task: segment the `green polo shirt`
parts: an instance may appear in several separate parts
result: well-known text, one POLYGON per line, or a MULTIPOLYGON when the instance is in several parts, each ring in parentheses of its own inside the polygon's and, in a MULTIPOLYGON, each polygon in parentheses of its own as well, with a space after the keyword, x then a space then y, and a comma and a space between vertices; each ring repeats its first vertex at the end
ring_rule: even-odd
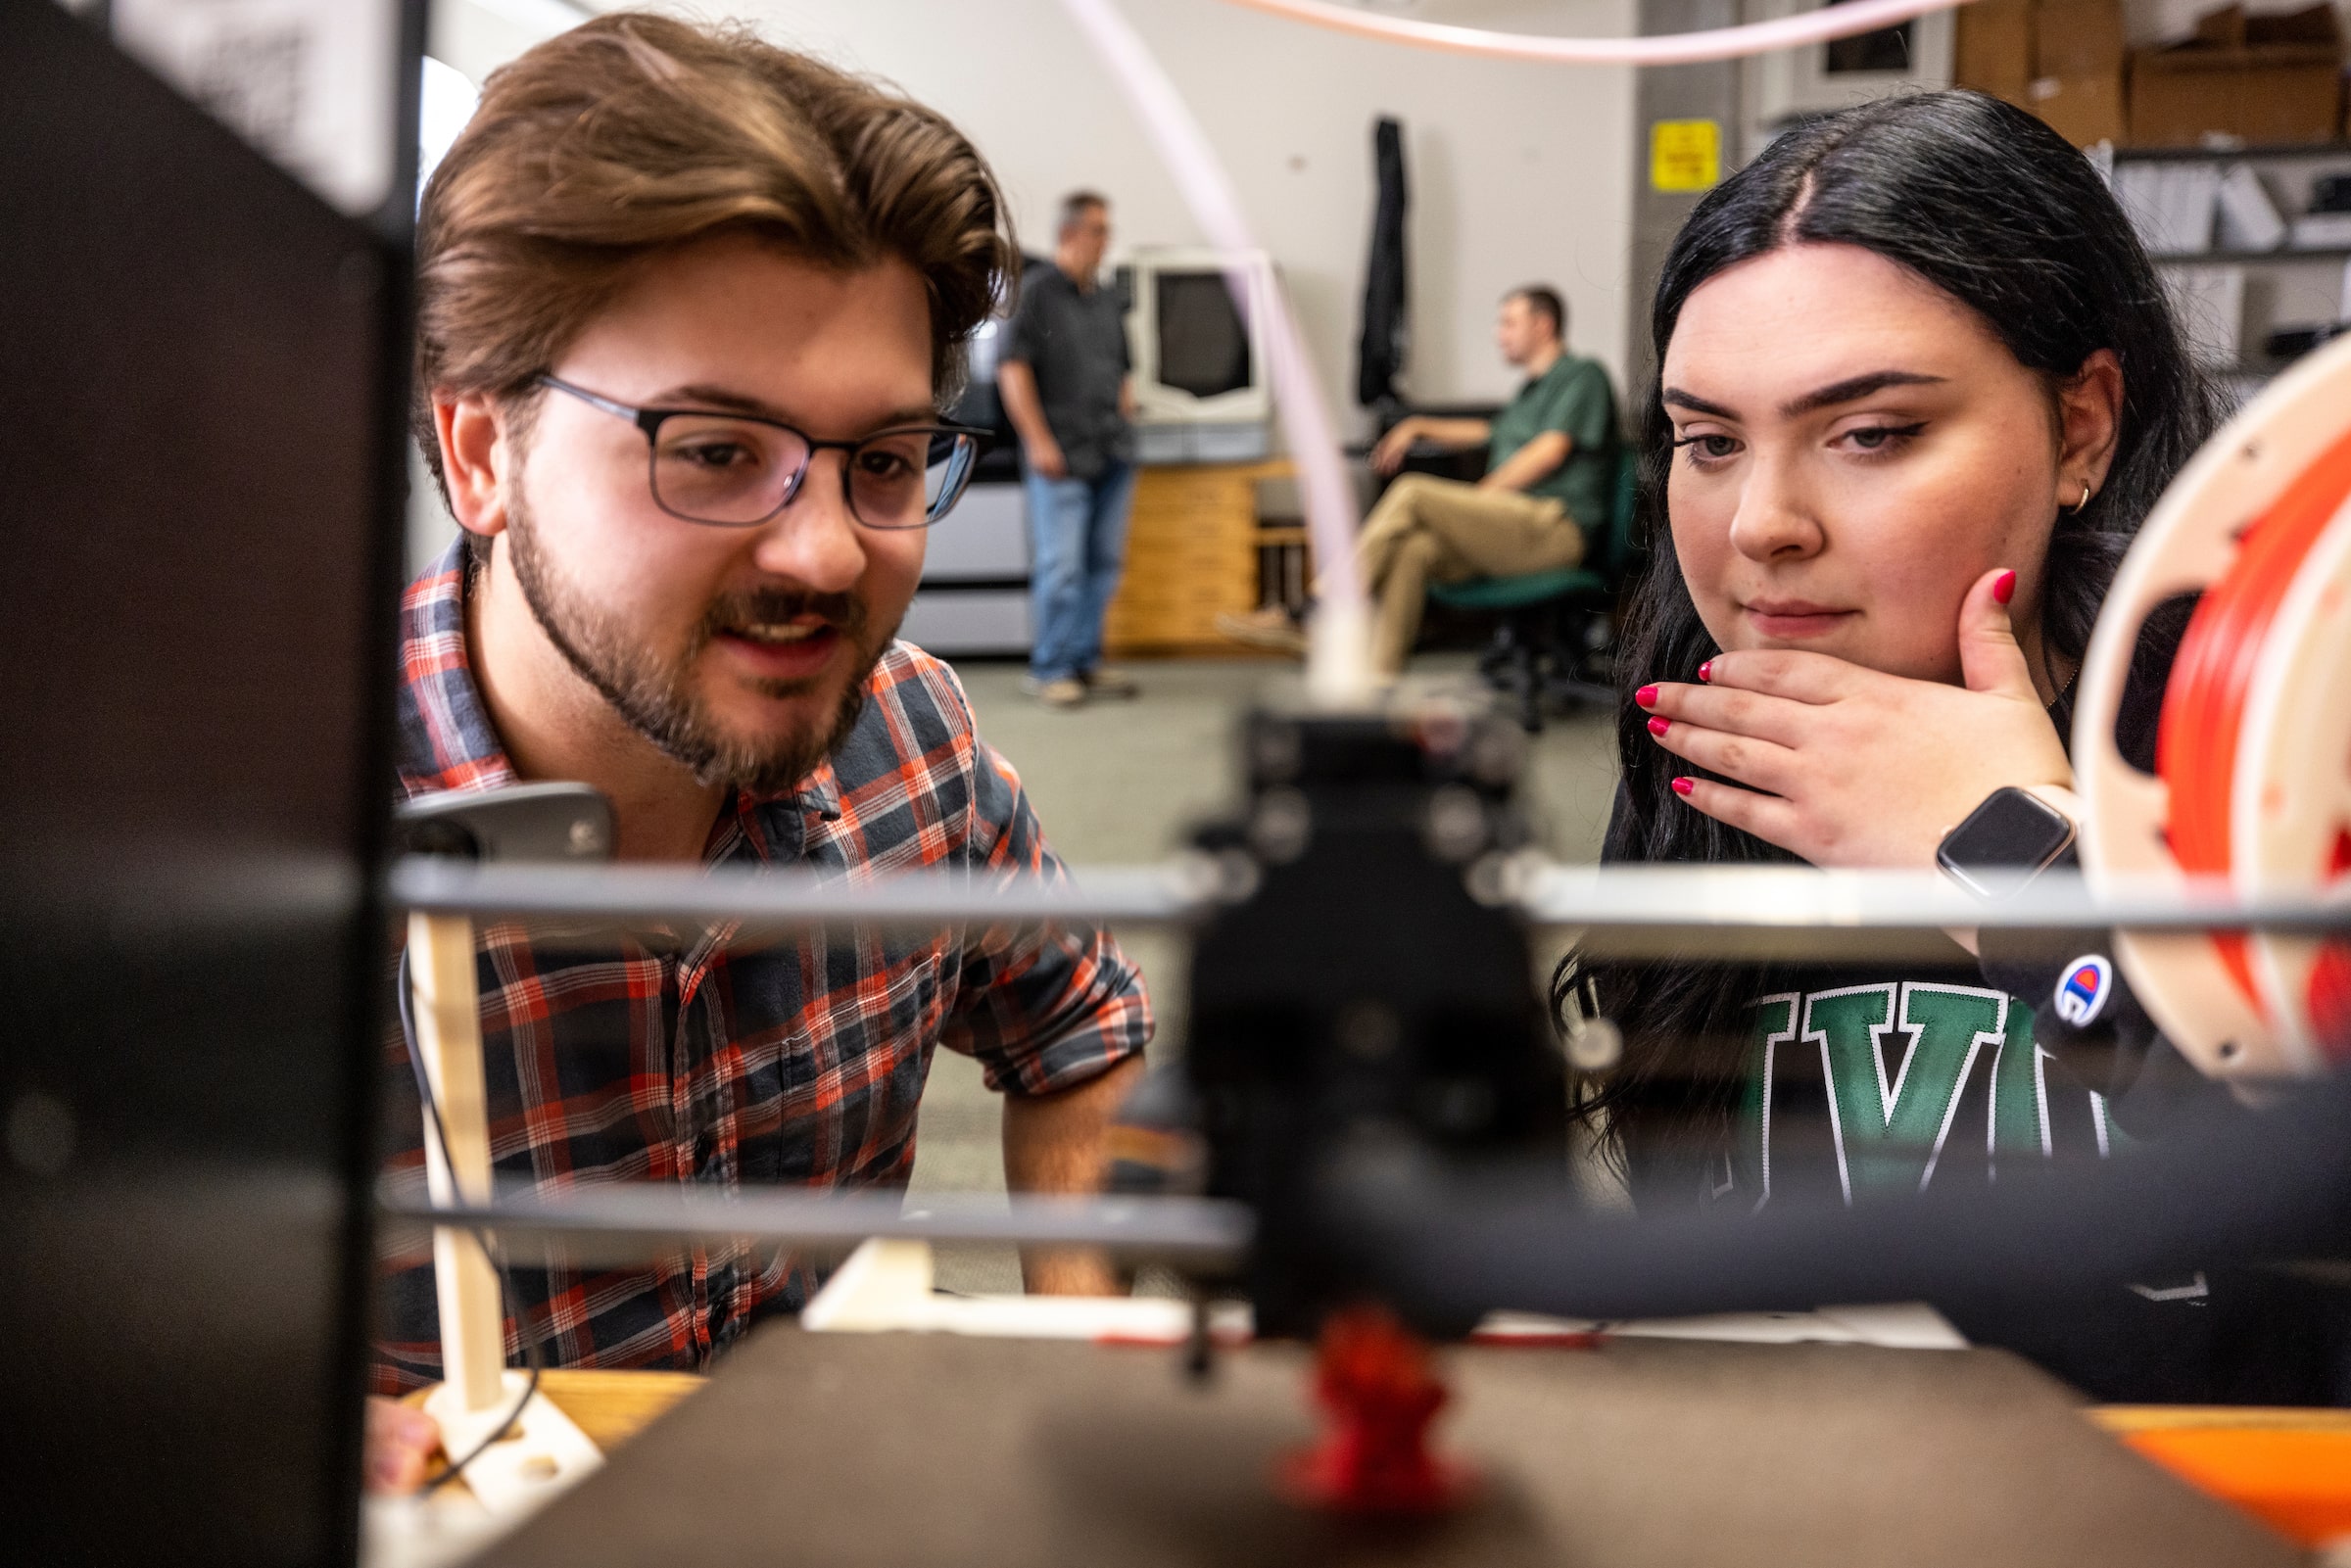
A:
POLYGON ((1569 515, 1589 536, 1607 527, 1618 439, 1613 394, 1605 368, 1596 360, 1563 353, 1544 374, 1527 380, 1491 424, 1488 471, 1502 464, 1539 434, 1556 429, 1569 436, 1570 453, 1560 465, 1527 488, 1527 494, 1559 500, 1569 515))

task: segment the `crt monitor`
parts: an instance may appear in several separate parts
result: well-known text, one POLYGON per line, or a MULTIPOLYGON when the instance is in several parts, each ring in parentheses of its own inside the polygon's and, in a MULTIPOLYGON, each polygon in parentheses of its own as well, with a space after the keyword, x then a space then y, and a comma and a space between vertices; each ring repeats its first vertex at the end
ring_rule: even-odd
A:
POLYGON ((1248 389, 1254 381, 1254 367, 1246 326, 1223 275, 1213 272, 1160 271, 1151 281, 1155 297, 1157 382, 1201 400, 1248 389))
POLYGON ((1128 321, 1138 415, 1144 424, 1264 422, 1271 413, 1268 369, 1267 309, 1274 280, 1270 261, 1262 253, 1204 250, 1148 250, 1137 253, 1131 264, 1132 307, 1128 321))

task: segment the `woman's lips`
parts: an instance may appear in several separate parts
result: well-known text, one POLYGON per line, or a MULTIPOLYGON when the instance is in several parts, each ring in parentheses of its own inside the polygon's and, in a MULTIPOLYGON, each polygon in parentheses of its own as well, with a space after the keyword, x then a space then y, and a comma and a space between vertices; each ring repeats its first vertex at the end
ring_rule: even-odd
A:
POLYGON ((1755 631, 1765 638, 1792 640, 1819 637, 1840 629, 1856 611, 1837 609, 1804 601, 1752 601, 1742 606, 1742 612, 1755 631))

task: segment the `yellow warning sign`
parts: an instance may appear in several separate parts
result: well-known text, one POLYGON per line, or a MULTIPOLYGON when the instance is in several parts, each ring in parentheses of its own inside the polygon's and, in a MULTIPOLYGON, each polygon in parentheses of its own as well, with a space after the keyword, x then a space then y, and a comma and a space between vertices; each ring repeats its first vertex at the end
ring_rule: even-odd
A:
POLYGON ((1653 121, 1651 141, 1651 177, 1653 188, 1660 192, 1697 192, 1712 188, 1720 179, 1719 123, 1709 119, 1653 121))

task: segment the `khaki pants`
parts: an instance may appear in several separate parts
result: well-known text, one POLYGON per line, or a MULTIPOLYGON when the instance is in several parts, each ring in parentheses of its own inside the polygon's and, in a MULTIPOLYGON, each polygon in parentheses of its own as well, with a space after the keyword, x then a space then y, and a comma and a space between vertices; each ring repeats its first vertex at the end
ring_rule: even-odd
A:
POLYGON ((1368 517, 1357 543, 1359 563, 1374 604, 1374 670, 1380 677, 1399 675, 1420 627, 1427 585, 1486 577, 1508 577, 1575 566, 1583 557, 1583 534, 1559 501, 1411 473, 1392 483, 1368 517))

